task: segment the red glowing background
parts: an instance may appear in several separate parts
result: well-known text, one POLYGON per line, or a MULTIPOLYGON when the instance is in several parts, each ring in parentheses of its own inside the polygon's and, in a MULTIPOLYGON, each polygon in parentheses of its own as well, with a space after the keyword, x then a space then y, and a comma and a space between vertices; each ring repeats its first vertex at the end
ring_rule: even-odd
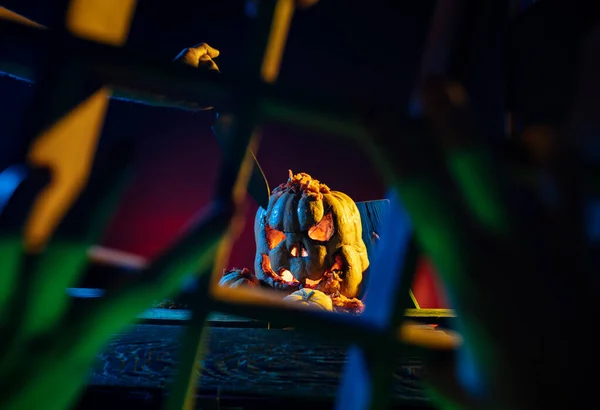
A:
MULTIPOLYGON (((107 230, 104 245, 148 257, 156 255, 172 240, 190 217, 210 201, 218 164, 228 159, 220 151, 210 128, 214 114, 210 112, 194 113, 117 101, 111 103, 101 143, 101 150, 117 139, 131 138, 138 144, 137 174, 107 230)), ((428 0, 385 7, 386 13, 379 13, 377 7, 364 8, 360 2, 349 2, 344 6, 345 19, 339 19, 335 2, 324 2, 309 10, 297 13, 290 33, 279 82, 322 92, 350 95, 366 104, 407 104, 418 68, 425 33, 434 1, 428 0), (397 31, 383 44, 368 27, 391 26, 397 31)), ((221 50, 218 63, 223 72, 234 73, 244 67, 243 53, 248 27, 242 0, 191 3, 183 0, 170 0, 168 8, 155 8, 150 1, 139 3, 128 44, 169 60, 183 48, 204 41, 221 50)), ((359 147, 348 141, 279 126, 266 124, 258 157, 271 186, 284 182, 290 168, 295 172, 306 172, 337 190, 345 192, 357 201, 380 199, 385 196, 385 187, 359 147)), ((16 135, 34 86, 0 75, 0 118, 3 135, 16 135)), ((233 251, 230 267, 252 267, 254 256, 253 218, 258 206, 249 198, 248 222, 233 251)), ((446 307, 430 268, 423 262, 413 288, 421 307, 446 307)), ((40 0, 6 1, 6 6, 50 27, 56 11, 40 0)), ((0 140, 0 162, 4 163, 11 151, 10 137, 0 140)))
MULTIPOLYGON (((211 130, 212 114, 207 112, 193 114, 167 111, 124 103, 116 103, 120 111, 126 111, 129 118, 139 118, 144 111, 150 116, 152 125, 140 123, 133 133, 139 135, 139 168, 135 179, 106 234, 105 245, 144 256, 151 257, 161 251, 178 233, 195 212, 211 200, 216 175, 220 161, 226 161, 227 157, 221 153, 211 130)), ((384 198, 386 190, 380 178, 359 146, 349 141, 324 135, 316 135, 276 125, 264 127, 261 147, 257 156, 272 188, 287 179, 289 168, 296 172, 306 172, 326 183, 333 189, 345 192, 357 202, 384 198)), ((252 268, 255 252, 253 221, 258 205, 248 196, 247 223, 233 250, 229 266, 252 268)), ((414 287, 414 292, 421 307, 438 307, 446 305, 437 287, 434 275, 426 263, 421 263, 414 287)), ((114 116, 126 115, 122 112, 114 116)))

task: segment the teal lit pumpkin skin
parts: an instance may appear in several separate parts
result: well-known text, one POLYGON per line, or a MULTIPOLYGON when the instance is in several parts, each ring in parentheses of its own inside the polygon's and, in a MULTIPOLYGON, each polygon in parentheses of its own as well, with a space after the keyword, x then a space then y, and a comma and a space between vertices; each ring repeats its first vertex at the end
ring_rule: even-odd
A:
POLYGON ((354 201, 347 195, 341 192, 331 190, 325 185, 303 173, 294 175, 290 172, 289 180, 273 190, 267 209, 259 208, 255 220, 255 235, 256 245, 255 274, 260 281, 271 287, 291 291, 298 289, 308 284, 311 286, 322 278, 325 273, 334 270, 340 271, 340 293, 349 298, 355 298, 359 293, 364 273, 369 265, 367 250, 362 238, 362 225, 359 211, 354 201))
POLYGON ((284 298, 284 301, 308 307, 315 308, 319 310, 332 311, 334 310, 332 299, 327 295, 319 290, 309 289, 302 289, 292 293, 284 298))
POLYGON ((234 288, 246 286, 253 287, 257 285, 258 281, 254 274, 253 274, 246 268, 241 269, 237 268, 234 268, 228 271, 224 271, 220 280, 219 283, 220 286, 234 288))

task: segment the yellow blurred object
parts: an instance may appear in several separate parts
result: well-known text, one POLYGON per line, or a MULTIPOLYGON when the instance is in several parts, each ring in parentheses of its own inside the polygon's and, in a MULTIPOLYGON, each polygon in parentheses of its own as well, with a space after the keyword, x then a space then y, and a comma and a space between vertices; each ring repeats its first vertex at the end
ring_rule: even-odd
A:
POLYGON ((301 8, 306 8, 311 7, 319 2, 319 0, 295 0, 296 5, 301 8))
POLYGON ((0 19, 10 20, 16 22, 33 27, 40 28, 45 28, 44 26, 24 17, 5 8, 0 6, 0 19))
MULTIPOLYGON (((288 315, 291 317, 294 310, 303 309, 313 310, 301 304, 290 304, 281 298, 281 296, 275 292, 264 289, 239 287, 235 288, 221 287, 217 285, 211 285, 211 296, 216 300, 234 305, 261 306, 267 306, 277 310, 278 312, 289 311, 288 315)), ((411 321, 405 321, 403 325, 397 330, 396 335, 397 340, 405 344, 435 350, 454 350, 460 347, 462 343, 462 337, 458 334, 449 330, 441 330, 435 327, 411 321)), ((340 323, 340 329, 348 325, 340 323)), ((342 315, 339 313, 331 313, 331 315, 342 315)))
MULTIPOLYGON (((30 252, 40 252, 87 182, 93 161, 97 144, 102 128, 109 100, 110 92, 106 87, 97 91, 79 104, 36 138, 28 155, 28 160, 35 165, 50 168, 52 172, 52 180, 36 199, 33 206, 25 227, 25 247, 30 252)), ((90 40, 113 45, 122 45, 126 42, 137 0, 72 0, 67 11, 66 22, 67 27, 73 34, 90 40)))
POLYGON ((71 4, 67 13, 66 24, 67 28, 72 34, 85 39, 116 46, 120 46, 124 45, 127 39, 134 12, 137 4, 137 0, 71 0, 71 4))
POLYGON ((109 93, 107 89, 101 89, 94 94, 58 121, 36 139, 31 148, 27 159, 37 166, 50 168, 52 172, 52 180, 36 199, 33 206, 25 227, 25 245, 28 251, 36 253, 42 250, 54 230, 86 184, 88 179, 108 103, 109 93))
POLYGON ((272 22, 270 34, 263 61, 261 69, 261 75, 263 80, 268 83, 275 83, 279 74, 281 62, 291 22, 295 9, 295 5, 293 1, 289 0, 282 1, 278 1, 276 5, 272 22))
POLYGON ((454 350, 460 347, 462 343, 462 337, 456 333, 448 330, 439 330, 433 326, 420 324, 415 322, 405 321, 398 331, 398 339, 405 344, 412 345, 434 350, 454 350))

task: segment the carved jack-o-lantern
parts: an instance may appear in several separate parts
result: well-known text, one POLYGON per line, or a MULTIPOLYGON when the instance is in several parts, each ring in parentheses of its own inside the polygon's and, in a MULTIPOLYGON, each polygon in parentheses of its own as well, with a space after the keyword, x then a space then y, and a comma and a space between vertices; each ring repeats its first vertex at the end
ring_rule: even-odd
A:
POLYGON ((290 172, 289 180, 273 190, 267 209, 259 208, 255 221, 255 235, 257 252, 255 262, 255 273, 258 279, 269 286, 292 291, 301 287, 317 288, 326 273, 336 272, 339 279, 339 294, 349 298, 355 298, 359 292, 363 274, 369 265, 367 251, 362 238, 362 227, 359 211, 353 200, 344 193, 332 191, 325 185, 303 173, 294 175, 290 172))

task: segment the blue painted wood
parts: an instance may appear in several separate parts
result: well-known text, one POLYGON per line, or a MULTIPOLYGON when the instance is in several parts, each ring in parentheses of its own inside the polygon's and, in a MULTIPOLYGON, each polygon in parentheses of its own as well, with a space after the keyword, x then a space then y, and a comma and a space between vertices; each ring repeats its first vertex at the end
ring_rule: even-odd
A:
POLYGON ((390 307, 396 302, 397 288, 400 282, 400 274, 404 267, 408 249, 413 233, 409 217, 396 193, 391 192, 386 212, 381 219, 382 223, 380 238, 376 251, 371 259, 371 268, 373 273, 369 277, 365 302, 366 307, 363 317, 372 322, 382 329, 387 327, 391 318, 392 311, 390 307))
POLYGON ((362 231, 362 236, 368 252, 370 259, 373 259, 375 254, 375 246, 376 246, 382 231, 383 220, 391 202, 387 199, 382 199, 380 200, 364 201, 356 203, 358 209, 361 217, 362 231))
MULTIPOLYGON (((394 328, 397 324, 394 316, 395 310, 408 308, 401 305, 408 299, 409 288, 414 272, 409 272, 410 280, 402 280, 402 274, 406 274, 405 266, 413 233, 409 218, 396 192, 391 192, 389 205, 382 222, 380 239, 373 258, 365 305, 364 318, 383 330, 394 328), (398 296, 405 294, 404 298, 398 296)), ((349 359, 345 366, 335 405, 338 410, 361 410, 389 404, 386 399, 389 395, 388 389, 392 384, 393 367, 390 362, 391 352, 386 352, 382 346, 353 346, 349 352, 349 359)))

